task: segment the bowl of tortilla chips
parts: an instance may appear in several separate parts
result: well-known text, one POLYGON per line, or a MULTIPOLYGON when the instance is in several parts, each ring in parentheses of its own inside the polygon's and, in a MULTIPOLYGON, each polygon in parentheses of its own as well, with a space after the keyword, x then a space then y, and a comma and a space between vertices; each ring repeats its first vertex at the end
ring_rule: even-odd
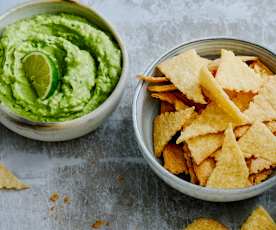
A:
POLYGON ((153 62, 143 74, 138 76, 140 81, 136 89, 133 102, 133 122, 135 133, 139 147, 144 157, 156 174, 170 186, 183 193, 199 199, 217 202, 224 202, 242 200, 261 194, 276 184, 275 170, 276 162, 276 55, 268 49, 250 42, 231 38, 208 38, 179 45, 153 62))

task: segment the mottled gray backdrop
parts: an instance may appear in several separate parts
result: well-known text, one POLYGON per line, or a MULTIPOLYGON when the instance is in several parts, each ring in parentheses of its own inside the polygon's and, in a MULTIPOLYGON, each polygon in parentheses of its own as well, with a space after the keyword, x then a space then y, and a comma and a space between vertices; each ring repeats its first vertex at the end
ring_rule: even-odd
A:
MULTIPOLYGON (((276 193, 275 188, 256 198, 240 202, 225 204, 218 204, 200 201, 186 196, 172 189, 158 179, 143 159, 136 145, 131 120, 131 102, 136 82, 135 75, 142 72, 148 64, 164 52, 181 42, 202 37, 219 35, 232 36, 253 41, 266 46, 276 52, 276 0, 251 0, 245 1, 205 0, 87 0, 84 1, 98 10, 114 23, 126 44, 130 59, 129 82, 124 98, 115 113, 100 127, 94 132, 82 138, 64 143, 44 143, 26 139, 0 126, 0 159, 19 177, 32 186, 31 189, 19 192, 0 192, 0 230, 82 230, 91 229, 90 225, 98 219, 109 221, 110 225, 102 229, 127 230, 178 230, 191 221, 195 217, 206 216, 218 219, 233 229, 237 229, 252 209, 259 203, 268 209, 274 218, 276 217, 276 193), (59 192, 61 199, 54 205, 48 200, 52 192, 59 192), (71 204, 64 204, 62 199, 63 195, 68 195, 71 199, 71 204)), ((24 0, 0 0, 0 13, 24 0)))

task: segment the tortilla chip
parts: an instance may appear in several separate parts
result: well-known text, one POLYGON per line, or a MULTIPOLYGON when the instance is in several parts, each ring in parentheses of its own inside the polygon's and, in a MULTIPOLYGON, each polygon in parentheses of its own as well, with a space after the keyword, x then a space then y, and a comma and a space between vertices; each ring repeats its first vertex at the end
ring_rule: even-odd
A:
POLYGON ((255 94, 251 92, 238 92, 236 96, 231 99, 234 103, 242 112, 246 110, 247 109, 248 109, 250 103, 253 99, 253 97, 257 94, 255 94))
POLYGON ((206 218, 199 218, 195 220, 194 219, 193 223, 192 223, 185 228, 184 230, 227 230, 229 229, 220 223, 212 219, 206 218))
POLYGON ((202 58, 197 54, 195 50, 190 50, 180 54, 172 58, 166 60, 158 65, 158 69, 175 85, 178 89, 190 99, 198 103, 205 104, 206 102, 200 88, 198 76, 200 70, 202 66, 207 65, 209 60, 202 58))
POLYGON ((250 158, 247 163, 247 165, 249 169, 249 174, 255 174, 260 172, 264 170, 270 169, 272 166, 272 165, 271 161, 265 160, 267 159, 259 158, 250 158))
POLYGON ((171 144, 167 144, 163 151, 164 165, 165 168, 169 171, 174 174, 187 173, 188 173, 188 169, 187 168, 183 150, 182 145, 171 144))
POLYGON ((249 178, 249 173, 243 154, 240 149, 237 143, 233 131, 231 123, 225 131, 225 136, 221 151, 217 157, 216 167, 214 169, 207 182, 207 187, 218 188, 223 188, 227 189, 234 188, 243 188, 249 186, 248 176, 249 178))
POLYGON ((270 121, 265 123, 268 128, 269 128, 271 132, 275 134, 276 132, 276 121, 270 121))
POLYGON ((162 93, 155 93, 151 94, 151 96, 158 99, 162 101, 165 101, 171 104, 173 104, 176 110, 183 110, 189 108, 188 106, 184 104, 182 100, 180 100, 176 95, 175 97, 174 93, 164 92, 162 93))
POLYGON ((20 190, 29 188, 29 186, 20 181, 16 176, 12 174, 12 172, 7 169, 4 165, 5 164, 0 164, 0 189, 11 189, 20 190))
POLYGON ((209 177, 213 171, 215 167, 215 161, 214 159, 209 157, 199 164, 200 165, 193 164, 194 168, 194 171, 198 180, 200 185, 203 186, 205 186, 209 177))
POLYGON ((219 133, 217 134, 208 134, 201 136, 199 136, 186 140, 186 142, 191 153, 191 155, 196 164, 198 165, 200 164, 213 153, 219 148, 222 146, 223 141, 224 137, 223 133, 219 133))
POLYGON ((230 100, 228 96, 223 90, 212 75, 209 70, 205 67, 203 67, 200 72, 199 80, 202 87, 208 91, 208 95, 207 96, 211 98, 212 102, 213 101, 220 107, 231 117, 232 117, 233 121, 239 124, 241 124, 246 123, 247 119, 244 115, 234 103, 230 100))
POLYGON ((170 85, 154 85, 148 86, 148 88, 147 89, 152 92, 165 92, 177 90, 177 88, 172 84, 168 84, 170 85))
POLYGON ((236 138, 240 138, 242 136, 247 132, 250 127, 250 125, 243 125, 245 126, 240 126, 235 128, 234 133, 236 138))
POLYGON ((255 122, 249 129, 246 133, 246 134, 241 137, 238 142, 240 148, 244 155, 244 157, 249 158, 253 156, 257 158, 262 158, 272 162, 272 164, 276 164, 276 138, 273 134, 263 123, 259 122, 255 122))
POLYGON ((169 82, 169 80, 165 77, 157 77, 149 76, 139 75, 136 77, 140 80, 141 80, 152 83, 162 83, 169 82))
POLYGON ((275 76, 270 78, 267 81, 260 90, 258 94, 253 98, 253 102, 250 103, 249 107, 244 113, 249 119, 251 123, 252 123, 257 120, 262 121, 269 121, 276 120, 276 78, 275 76))
POLYGON ((160 104, 160 114, 168 112, 175 112, 175 109, 173 105, 167 102, 163 101, 161 101, 160 104))
POLYGON ((251 184, 255 185, 260 183, 265 180, 272 174, 273 170, 271 169, 267 170, 265 170, 256 174, 252 174, 249 176, 249 180, 251 183, 251 184))
POLYGON ((232 51, 222 50, 221 53, 221 61, 218 69, 216 75, 216 79, 219 84, 225 89, 239 91, 247 92, 249 91, 253 92, 257 92, 261 86, 263 82, 261 77, 257 74, 246 64, 236 57, 232 51))
POLYGON ((154 132, 153 136, 154 142, 154 147, 155 153, 157 157, 160 157, 163 150, 166 145, 176 133, 178 131, 191 119, 193 118, 194 114, 194 109, 193 107, 185 110, 181 110, 176 112, 166 113, 159 115, 154 119, 154 132))
POLYGON ((276 230, 276 225, 272 218, 269 214, 264 208, 260 206, 256 209, 255 209, 242 226, 241 229, 242 230, 276 230))
MULTIPOLYGON (((182 131, 180 136, 177 140, 176 142, 177 144, 188 140, 188 139, 202 135, 217 133, 223 131, 227 128, 229 123, 233 122, 232 118, 227 114, 219 107, 214 103, 210 103, 203 112, 194 119, 189 126, 188 126, 182 131)), ((237 124, 233 125, 237 127, 237 124)))
POLYGON ((273 72, 259 60, 256 61, 255 61, 251 64, 250 65, 250 66, 255 72, 256 73, 263 77, 265 77, 273 75, 273 72))
POLYGON ((191 154, 186 144, 185 146, 184 144, 183 149, 184 153, 184 157, 186 161, 186 164, 188 168, 189 176, 190 174, 190 179, 193 184, 198 184, 198 179, 196 175, 194 170, 193 163, 191 156, 191 154))

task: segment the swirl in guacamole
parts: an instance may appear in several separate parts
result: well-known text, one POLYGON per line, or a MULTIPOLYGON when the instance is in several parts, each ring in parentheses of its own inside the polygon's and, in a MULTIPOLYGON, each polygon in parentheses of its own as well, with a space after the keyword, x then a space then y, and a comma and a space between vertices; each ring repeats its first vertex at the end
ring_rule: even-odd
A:
MULTIPOLYGON (((108 34, 93 26, 85 19, 78 16, 66 14, 43 14, 19 21, 6 27, 0 38, 0 100, 2 104, 17 114, 30 120, 35 121, 46 122, 65 121, 74 119, 84 115, 92 111, 105 101, 116 85, 119 79, 121 71, 121 52, 117 45, 108 34), (48 57, 57 68, 59 78, 56 87, 48 98, 39 97, 30 80, 27 76, 24 68, 23 61, 26 56, 30 56, 31 53, 41 53, 48 57)), ((31 69, 32 63, 28 63, 31 69)))

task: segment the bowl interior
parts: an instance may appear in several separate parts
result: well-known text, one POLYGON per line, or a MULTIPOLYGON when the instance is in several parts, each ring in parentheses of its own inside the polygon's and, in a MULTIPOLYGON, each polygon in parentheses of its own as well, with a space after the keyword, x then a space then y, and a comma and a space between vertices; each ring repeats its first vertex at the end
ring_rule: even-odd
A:
MULTIPOLYGON (((226 49, 234 51, 235 54, 242 55, 250 55, 259 57, 261 61, 269 67, 272 71, 276 73, 276 58, 274 54, 268 50, 264 48, 254 44, 248 42, 231 39, 224 39, 209 39, 201 40, 181 45, 167 53, 159 59, 150 65, 144 74, 146 75, 150 75, 154 74, 156 65, 166 59, 191 49, 195 49, 199 55, 204 57, 211 58, 215 58, 219 56, 221 49, 226 49)), ((134 106, 136 111, 134 123, 137 122, 138 133, 140 134, 140 139, 138 136, 138 142, 141 141, 147 150, 144 154, 149 154, 153 157, 147 158, 151 161, 161 162, 158 159, 154 157, 153 148, 153 140, 152 136, 153 128, 153 121, 154 117, 158 114, 159 103, 151 97, 146 88, 148 84, 142 81, 137 87, 136 96, 134 100, 134 106)), ((273 179, 273 183, 276 183, 276 177, 271 178, 265 182, 273 179)))

